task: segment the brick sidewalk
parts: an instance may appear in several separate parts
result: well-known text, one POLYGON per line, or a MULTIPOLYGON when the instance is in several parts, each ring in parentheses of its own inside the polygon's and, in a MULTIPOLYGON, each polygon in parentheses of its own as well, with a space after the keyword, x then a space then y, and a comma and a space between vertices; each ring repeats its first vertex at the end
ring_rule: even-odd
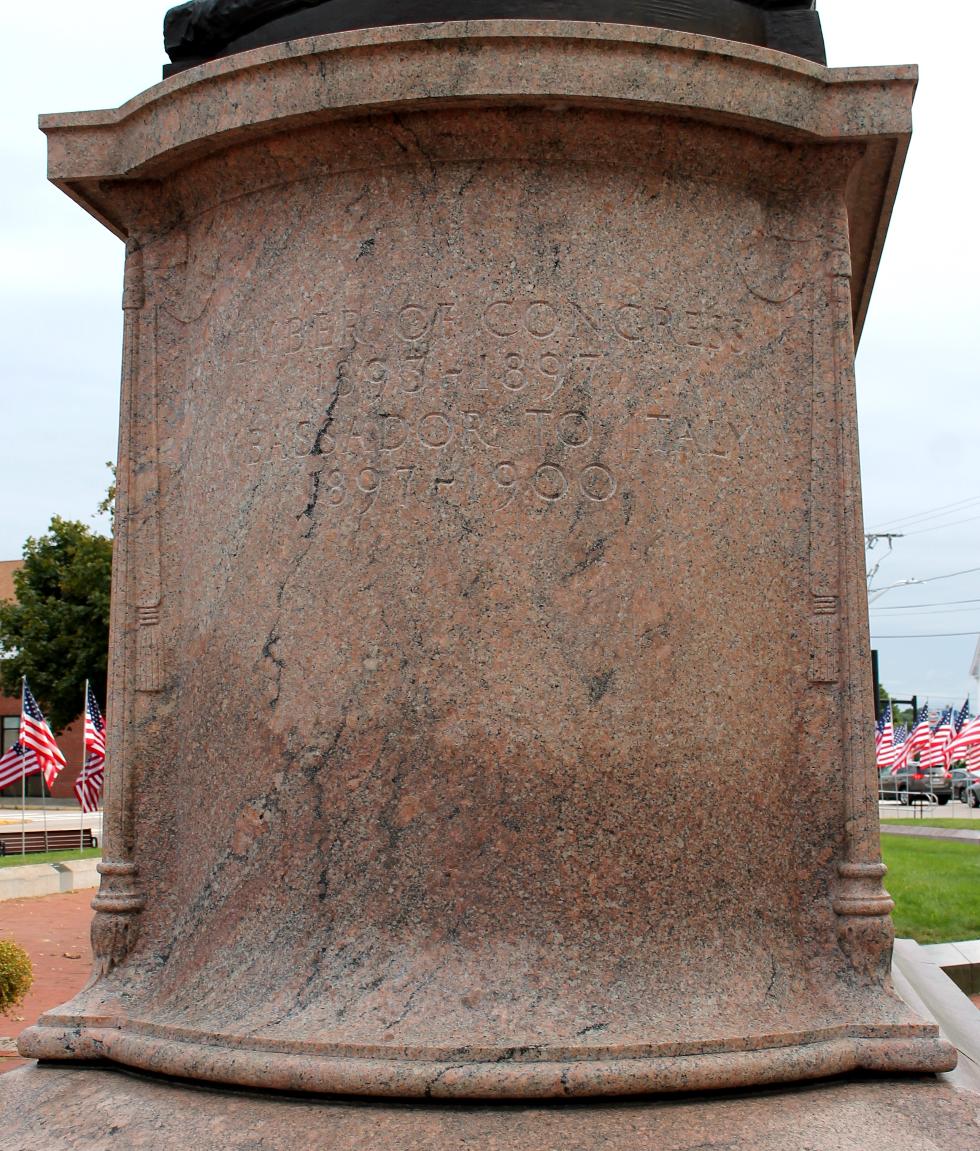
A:
POLYGON ((9 1016, 0 1015, 0 1037, 7 1037, 7 1043, 0 1038, 0 1073, 26 1062, 15 1055, 3 1054, 11 1048, 9 1040, 35 1021, 44 1012, 63 1003, 79 991, 89 976, 91 967, 90 932, 92 890, 5 901, 0 908, 0 938, 13 939, 29 953, 34 971, 34 984, 24 1003, 9 1016))

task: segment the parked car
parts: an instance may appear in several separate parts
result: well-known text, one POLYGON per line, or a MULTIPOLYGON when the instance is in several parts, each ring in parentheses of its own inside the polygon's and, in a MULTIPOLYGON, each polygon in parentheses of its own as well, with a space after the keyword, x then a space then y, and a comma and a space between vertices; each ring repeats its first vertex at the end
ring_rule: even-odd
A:
POLYGON ((980 780, 970 784, 966 792, 968 805, 973 808, 980 808, 980 780))
POLYGON ((879 771, 879 800, 895 800, 904 805, 914 802, 934 802, 945 806, 950 800, 952 793, 952 777, 940 766, 920 770, 918 764, 910 764, 893 775, 888 767, 879 771))
POLYGON ((968 789, 973 782, 975 777, 971 776, 962 768, 953 768, 951 774, 952 796, 952 800, 958 800, 964 803, 968 803, 968 789))

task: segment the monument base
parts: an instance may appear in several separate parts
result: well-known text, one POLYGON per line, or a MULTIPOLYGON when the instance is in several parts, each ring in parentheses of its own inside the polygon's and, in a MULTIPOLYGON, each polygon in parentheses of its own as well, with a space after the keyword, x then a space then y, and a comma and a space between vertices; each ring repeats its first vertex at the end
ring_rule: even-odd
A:
POLYGON ((664 1043, 635 1049, 594 1047, 427 1050, 397 1049, 381 1045, 368 1049, 311 1043, 274 1043, 234 1036, 209 1035, 128 1020, 123 1024, 52 1013, 21 1036, 21 1052, 48 1060, 104 1060, 173 1077, 229 1084, 246 1088, 399 1098, 498 1100, 563 1099, 716 1090, 814 1079, 860 1071, 884 1072, 949 1071, 956 1065, 956 1052, 931 1023, 917 1023, 911 1015, 896 1025, 842 1025, 822 1033, 772 1034, 692 1044, 664 1043))
POLYGON ((602 1148, 606 1151, 686 1151, 722 1145, 728 1151, 918 1151, 933 1146, 949 1151, 973 1151, 980 1142, 979 1096, 933 1078, 842 1080, 749 1094, 722 1094, 666 1100, 608 1101, 575 1106, 429 1105, 298 1099, 198 1089, 107 1070, 76 1067, 32 1066, 0 1076, 0 1108, 4 1117, 5 1147, 44 1147, 46 1151, 91 1151, 111 1146, 158 1151, 196 1146, 242 1151, 246 1148, 278 1149, 437 1151, 467 1147, 602 1148))
POLYGON ((891 901, 882 885, 871 715, 853 357, 909 135, 914 68, 834 70, 757 47, 665 30, 562 21, 486 21, 371 29, 266 46, 172 78, 118 110, 44 118, 52 179, 127 241, 124 366, 112 629, 111 765, 90 989, 20 1037, 21 1054, 46 1060, 106 1060, 145 1072, 251 1088, 389 1097, 524 1100, 744 1087, 854 1072, 936 1072, 953 1065, 955 1051, 891 993, 891 901))

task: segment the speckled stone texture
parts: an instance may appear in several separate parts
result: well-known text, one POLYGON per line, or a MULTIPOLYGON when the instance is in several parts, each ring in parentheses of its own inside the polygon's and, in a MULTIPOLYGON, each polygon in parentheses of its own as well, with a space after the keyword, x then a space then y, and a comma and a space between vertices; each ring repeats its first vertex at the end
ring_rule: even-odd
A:
POLYGON ((975 1151, 980 1142, 980 1097, 925 1077, 797 1085, 793 1088, 668 1099, 573 1102, 552 1105, 412 1103, 255 1096, 223 1090, 199 1090, 109 1071, 31 1067, 0 1076, 0 1109, 4 1122, 4 1146, 13 1151, 155 1151, 193 1147, 216 1151, 472 1151, 697 1151, 975 1151))
POLYGON ((112 761, 92 985, 21 1038, 22 1053, 46 1059, 105 1059, 170 1075, 289 1090, 428 1097, 532 1098, 711 1089, 873 1069, 936 1071, 952 1066, 953 1050, 890 992, 891 925, 878 854, 852 360, 908 136, 913 69, 834 71, 762 50, 651 30, 554 23, 491 22, 375 30, 278 45, 183 73, 117 111, 47 118, 52 178, 127 240, 126 319, 111 679, 112 761))

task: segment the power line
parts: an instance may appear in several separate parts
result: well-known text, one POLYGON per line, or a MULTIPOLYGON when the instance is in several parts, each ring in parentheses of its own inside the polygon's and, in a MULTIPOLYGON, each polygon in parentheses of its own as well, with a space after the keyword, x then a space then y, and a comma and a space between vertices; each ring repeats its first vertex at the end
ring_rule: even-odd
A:
POLYGON ((945 608, 948 604, 957 603, 980 603, 980 600, 935 600, 931 603, 890 603, 887 608, 872 608, 871 611, 903 611, 910 608, 945 608))
POLYGON ((959 637, 968 636, 972 637, 980 635, 980 632, 975 631, 952 633, 922 633, 910 635, 872 635, 871 638, 876 640, 885 639, 909 639, 932 638, 959 637))
POLYGON ((935 517, 941 514, 963 509, 965 506, 980 503, 980 496, 974 496, 945 505, 875 524, 870 530, 874 531, 879 528, 911 523, 935 517))
POLYGON ((980 567, 976 567, 969 569, 965 569, 955 572, 933 577, 906 579, 881 588, 868 588, 869 593, 876 592, 882 592, 900 586, 906 586, 910 584, 922 584, 950 578, 979 571, 980 567))
MULTIPOLYGON (((934 609, 926 609, 919 611, 912 611, 907 614, 903 614, 900 609, 899 614, 892 616, 897 620, 903 618, 915 617, 916 618, 950 614, 965 614, 976 615, 977 608, 964 607, 966 608, 934 609)), ((892 612, 893 609, 886 607, 881 608, 873 607, 870 610, 875 612, 887 614, 892 612)))
POLYGON ((931 527, 921 528, 903 533, 903 537, 898 538, 942 530, 980 519, 980 515, 976 515, 942 524, 935 525, 931 527))
MULTIPOLYGON (((931 705, 956 705, 964 698, 964 694, 969 694, 969 691, 962 691, 953 696, 947 696, 930 693, 923 694, 923 699, 931 705)), ((912 695, 912 689, 909 689, 909 695, 912 695)), ((897 697, 890 696, 893 700, 897 697)), ((902 710, 911 710, 902 708, 902 710)))
MULTIPOLYGON (((950 506, 945 509, 940 509, 905 517, 896 522, 884 525, 887 530, 892 531, 898 530, 902 531, 932 520, 942 519, 948 516, 974 509, 980 501, 976 499, 970 499, 959 504, 950 506)), ((867 530, 873 532, 881 529, 874 527, 867 530)))

